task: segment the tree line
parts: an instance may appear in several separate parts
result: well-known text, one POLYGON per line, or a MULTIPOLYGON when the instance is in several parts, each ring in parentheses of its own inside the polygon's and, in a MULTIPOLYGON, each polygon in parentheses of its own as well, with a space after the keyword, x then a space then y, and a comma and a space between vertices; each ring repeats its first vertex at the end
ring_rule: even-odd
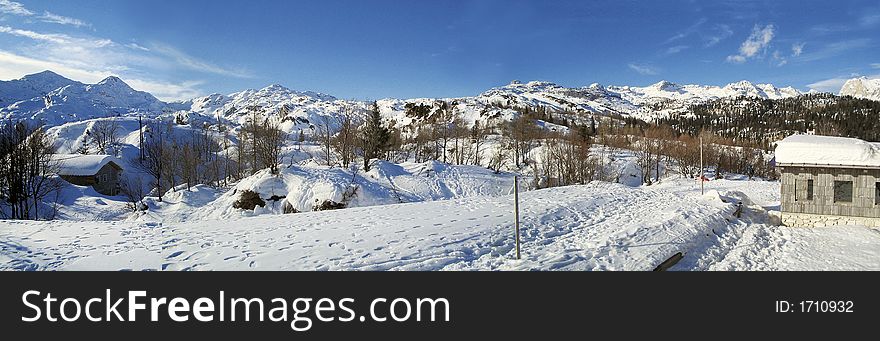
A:
POLYGON ((57 203, 58 196, 62 183, 56 175, 58 163, 53 157, 55 150, 54 141, 47 135, 42 127, 25 122, 9 120, 0 124, 0 183, 0 201, 1 205, 0 214, 5 219, 53 219, 56 212, 54 205, 46 211, 40 211, 47 199, 53 199, 57 203))

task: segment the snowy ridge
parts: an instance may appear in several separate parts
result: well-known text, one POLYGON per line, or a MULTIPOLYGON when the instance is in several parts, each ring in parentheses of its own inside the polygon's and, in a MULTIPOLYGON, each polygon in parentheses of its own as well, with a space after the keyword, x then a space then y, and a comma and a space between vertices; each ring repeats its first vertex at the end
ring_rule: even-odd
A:
POLYGON ((80 84, 50 71, 46 71, 35 74, 28 75, 16 80, 6 81, 0 81, 0 107, 5 107, 17 102, 37 98, 41 98, 52 91, 69 85, 80 84))
MULTIPOLYGON (((119 78, 111 76, 95 84, 84 84, 72 81, 43 95, 22 100, 0 109, 0 117, 7 119, 15 119, 38 122, 50 127, 67 123, 102 117, 115 116, 132 113, 160 114, 168 105, 148 93, 134 90, 119 78)), ((23 93, 29 96, 34 92, 19 91, 11 93, 23 93)), ((46 78, 46 73, 42 73, 42 78, 46 78)), ((29 80, 34 75, 23 78, 29 80)), ((62 83, 66 82, 50 77, 62 83)))
MULTIPOLYGON (((275 84, 259 89, 250 89, 226 95, 213 94, 182 102, 164 103, 148 93, 134 90, 119 78, 112 76, 96 84, 82 84, 48 71, 0 83, 0 117, 39 121, 49 127, 88 119, 137 113, 153 116, 171 113, 188 116, 198 121, 223 121, 237 126, 245 122, 249 106, 259 106, 264 115, 280 115, 285 122, 287 132, 308 131, 321 123, 337 127, 337 119, 344 106, 353 107, 361 112, 369 106, 367 102, 341 100, 329 95, 308 91, 297 91, 275 84)), ((792 87, 778 88, 769 84, 753 84, 747 81, 732 83, 725 86, 683 85, 662 81, 646 87, 592 85, 575 88, 568 88, 550 82, 536 81, 525 83, 514 81, 507 85, 490 89, 474 97, 426 99, 387 99, 379 101, 380 109, 387 118, 405 127, 414 120, 403 115, 405 104, 429 104, 439 100, 457 103, 467 123, 494 118, 506 119, 513 115, 497 107, 528 107, 534 109, 541 107, 552 112, 579 113, 567 119, 581 122, 585 119, 584 114, 633 116, 647 121, 683 110, 689 106, 720 98, 748 97, 774 99, 797 96, 802 93, 792 87)))
POLYGON ((839 94, 842 96, 850 96, 858 98, 870 99, 871 100, 880 101, 880 79, 869 79, 866 77, 861 77, 848 80, 841 89, 839 94))

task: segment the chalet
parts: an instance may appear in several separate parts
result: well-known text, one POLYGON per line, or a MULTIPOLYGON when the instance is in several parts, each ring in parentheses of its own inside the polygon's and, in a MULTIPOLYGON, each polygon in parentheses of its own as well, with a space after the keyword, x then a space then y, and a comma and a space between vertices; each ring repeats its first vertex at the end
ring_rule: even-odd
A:
POLYGON ((110 155, 55 154, 52 159, 58 164, 58 175, 63 179, 71 183, 76 185, 93 187, 97 192, 106 195, 117 195, 119 192, 119 183, 120 175, 123 169, 119 164, 119 159, 110 155))
POLYGON ((795 135, 780 141, 776 149, 776 165, 781 173, 781 206, 782 224, 789 226, 819 227, 837 225, 862 225, 880 228, 880 143, 873 143, 851 138, 804 135, 795 135))

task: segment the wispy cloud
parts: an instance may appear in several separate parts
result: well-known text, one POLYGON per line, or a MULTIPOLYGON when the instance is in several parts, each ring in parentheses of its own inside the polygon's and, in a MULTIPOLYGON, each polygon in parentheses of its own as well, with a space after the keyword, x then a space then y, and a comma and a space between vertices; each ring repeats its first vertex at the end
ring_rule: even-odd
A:
MULTIPOLYGON (((0 35, 6 34, 24 39, 11 46, 0 47, 2 51, 0 58, 0 74, 6 79, 17 78, 23 75, 48 69, 83 82, 96 82, 110 75, 120 76, 136 88, 150 92, 164 100, 176 100, 194 97, 203 93, 198 87, 204 83, 196 80, 177 82, 157 80, 155 75, 179 74, 184 71, 228 77, 254 77, 247 70, 222 67, 190 55, 174 47, 159 43, 149 44, 149 48, 134 42, 122 44, 110 40, 83 34, 72 35, 57 33, 48 33, 13 27, 0 25, 0 35)), ((168 78, 180 79, 180 75, 168 78)))
POLYGON ((864 77, 868 79, 880 79, 880 74, 876 74, 872 75, 864 76, 857 74, 851 74, 849 77, 843 76, 822 80, 807 85, 809 88, 817 91, 833 93, 839 93, 845 83, 849 80, 856 77, 864 77))
POLYGON ((775 50, 772 55, 773 61, 777 64, 775 65, 780 67, 786 65, 788 62, 787 58, 778 50, 775 50))
POLYGON ((193 70, 209 73, 240 78, 253 78, 252 74, 246 70, 226 68, 215 65, 198 59, 170 46, 161 44, 154 44, 151 50, 163 55, 171 58, 181 65, 193 70))
POLYGON ((701 26, 705 24, 709 20, 705 18, 700 18, 698 21, 664 41, 662 44, 669 44, 676 41, 687 37, 693 34, 698 32, 701 26))
POLYGON ((815 82, 807 85, 810 89, 822 92, 837 93, 839 92, 844 84, 849 78, 837 77, 835 78, 827 79, 815 82))
POLYGON ((678 45, 667 48, 663 51, 663 55, 667 55, 665 56, 676 54, 681 52, 689 48, 689 46, 685 45, 678 45))
POLYGON ((628 66, 631 70, 643 75, 656 75, 661 71, 657 68, 649 65, 643 64, 633 63, 629 63, 628 66))
POLYGON ((793 57, 797 57, 801 55, 802 54, 805 43, 794 43, 791 48, 793 57))
POLYGON ((726 61, 736 63, 742 63, 751 58, 766 50, 775 35, 775 27, 773 24, 769 24, 763 27, 756 25, 753 29, 750 35, 742 44, 739 49, 738 54, 728 56, 726 61))
POLYGON ((143 51, 152 51, 148 48, 132 42, 132 43, 127 44, 124 46, 128 47, 132 49, 143 51))
POLYGON ((719 24, 720 25, 715 25, 713 29, 706 34, 704 46, 707 47, 711 47, 717 44, 733 35, 733 31, 729 25, 719 24))
MULTIPOLYGON (((109 76, 120 76, 115 72, 93 68, 73 66, 64 63, 19 55, 8 51, 0 50, 0 79, 14 79, 26 74, 36 73, 45 70, 51 70, 69 78, 88 83, 95 83, 109 76)), ((198 81, 184 81, 179 83, 139 78, 126 77, 124 81, 135 89, 149 92, 161 100, 170 101, 184 100, 193 98, 203 94, 199 87, 204 82, 198 81)))
POLYGON ((27 8, 21 3, 9 0, 0 0, 0 13, 28 17, 32 17, 39 21, 77 27, 91 26, 90 24, 78 19, 57 14, 47 11, 40 15, 27 8))
POLYGON ((70 42, 70 37, 62 34, 48 34, 40 33, 28 30, 18 29, 7 26, 0 26, 0 33, 4 33, 20 37, 29 38, 35 40, 54 43, 59 44, 64 44, 70 42))
POLYGON ((811 48, 811 52, 801 54, 797 60, 800 61, 807 62, 825 59, 837 56, 849 51, 856 49, 864 48, 869 46, 871 41, 869 38, 857 38, 859 39, 854 39, 836 42, 827 44, 818 49, 811 48))
POLYGON ((863 16, 859 18, 858 23, 862 28, 871 28, 877 26, 880 22, 880 13, 867 13, 863 15, 863 16))
POLYGON ((63 61, 68 64, 77 64, 100 66, 114 70, 121 70, 128 69, 127 65, 136 65, 166 68, 180 68, 205 73, 242 78, 254 77, 246 70, 225 68, 196 58, 170 46, 161 44, 154 44, 153 48, 147 48, 135 43, 122 45, 106 39, 83 36, 75 37, 63 34, 49 33, 43 33, 6 26, 0 26, 0 33, 4 33, 34 40, 37 44, 23 48, 29 55, 42 57, 46 59, 63 61))
POLYGON ((873 68, 877 68, 880 69, 880 63, 873 63, 869 65, 873 68))
POLYGON ((81 20, 74 18, 58 15, 47 11, 40 17, 43 21, 47 22, 65 25, 69 25, 77 27, 91 26, 91 25, 81 20))
POLYGON ((23 16, 31 16, 35 14, 26 8, 25 8, 23 4, 17 2, 6 0, 0 0, 0 13, 16 15, 23 16))

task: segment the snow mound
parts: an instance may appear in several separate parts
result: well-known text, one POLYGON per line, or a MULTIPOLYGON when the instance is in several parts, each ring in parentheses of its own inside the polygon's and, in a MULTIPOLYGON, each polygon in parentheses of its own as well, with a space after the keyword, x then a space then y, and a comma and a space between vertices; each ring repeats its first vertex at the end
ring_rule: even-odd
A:
POLYGON ((195 186, 189 189, 182 185, 163 195, 163 201, 158 203, 158 198, 150 197, 145 200, 149 208, 149 213, 132 218, 151 221, 187 221, 207 219, 225 219, 264 215, 274 215, 283 214, 287 206, 299 212, 314 211, 316 206, 327 201, 345 204, 346 208, 453 199, 480 196, 497 196, 512 193, 513 185, 513 174, 496 174, 491 170, 476 166, 450 165, 432 161, 421 163, 408 163, 396 164, 384 161, 377 161, 369 172, 359 172, 337 167, 293 165, 282 169, 278 175, 272 175, 267 169, 241 180, 228 190, 212 189, 206 186, 195 186), (245 190, 255 192, 265 204, 250 210, 235 208, 234 204, 245 190))
POLYGON ((798 165, 813 166, 817 165, 830 166, 867 167, 880 167, 880 145, 853 138, 807 135, 793 135, 779 142, 775 152, 777 165, 798 165))

